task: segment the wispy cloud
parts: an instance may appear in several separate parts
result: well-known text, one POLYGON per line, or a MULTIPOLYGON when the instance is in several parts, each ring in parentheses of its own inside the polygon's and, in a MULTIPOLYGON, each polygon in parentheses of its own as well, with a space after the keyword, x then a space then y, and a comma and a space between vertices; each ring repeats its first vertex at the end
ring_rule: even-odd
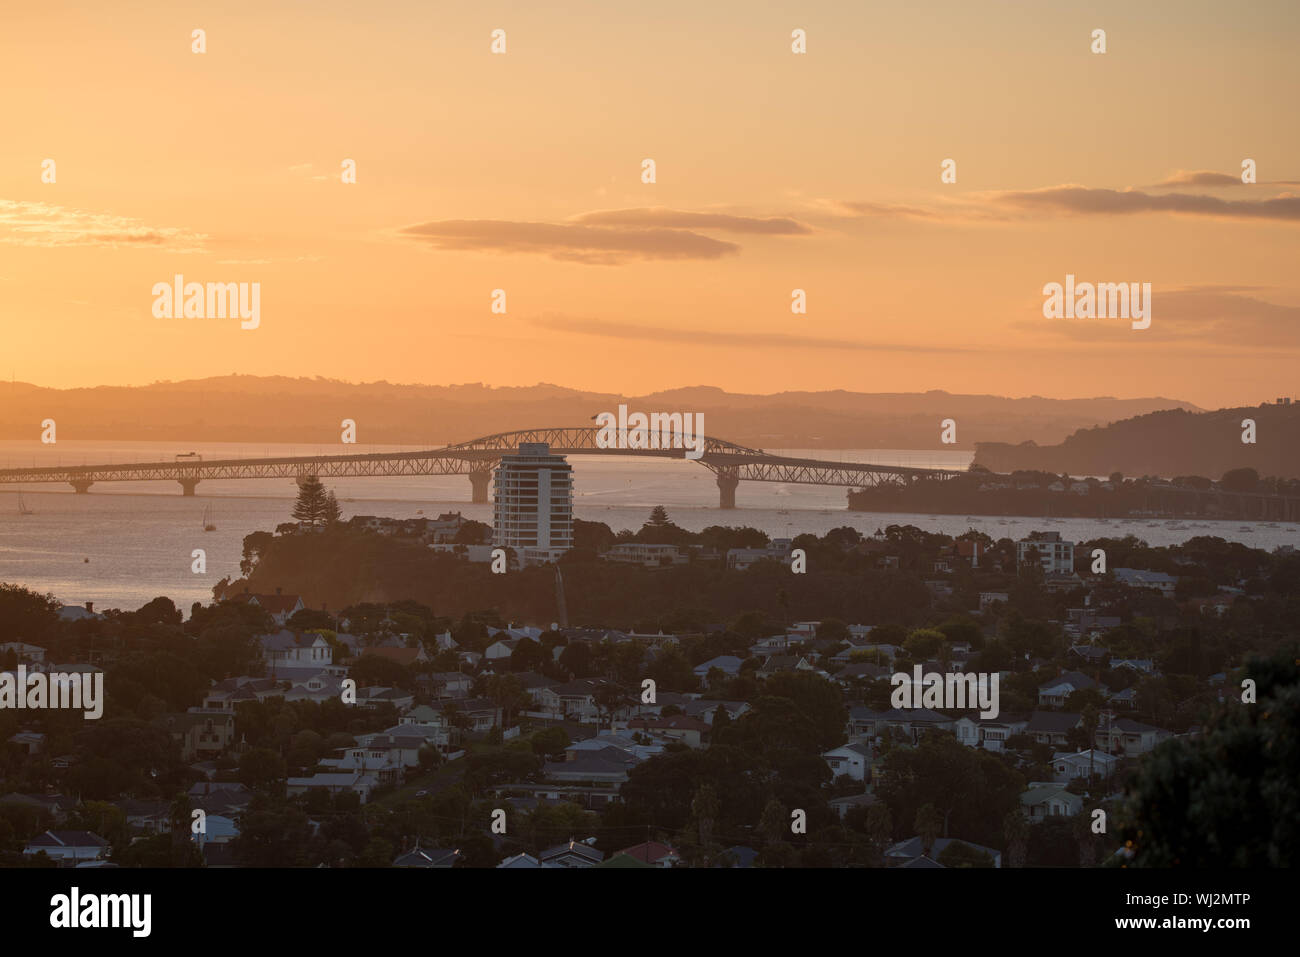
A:
POLYGON ((739 245, 681 229, 655 228, 615 228, 577 224, 562 224, 492 220, 446 220, 421 223, 400 229, 400 234, 425 242, 438 249, 542 254, 557 260, 596 265, 618 265, 634 260, 712 260, 739 252, 739 245))
POLYGON ((1086 187, 1078 185, 1064 185, 1025 191, 1010 191, 988 194, 986 201, 994 206, 1028 211, 1069 215, 1129 215, 1143 213, 1169 213, 1254 220, 1300 221, 1300 197, 1284 196, 1255 200, 1227 200, 1207 195, 1182 193, 1154 194, 1135 189, 1122 190, 1086 187))
POLYGON ((702 329, 680 329, 552 314, 544 314, 532 321, 535 325, 550 330, 624 340, 645 340, 661 342, 681 342, 696 345, 711 345, 743 349, 766 349, 779 350, 802 349, 845 351, 916 353, 967 353, 979 350, 956 347, 886 343, 852 339, 829 338, 779 333, 710 331, 702 329))
POLYGON ((644 207, 590 212, 573 217, 572 222, 597 226, 677 228, 711 230, 738 233, 778 235, 799 235, 812 233, 811 227, 790 218, 778 217, 757 217, 722 213, 679 210, 663 207, 644 207))
POLYGON ((133 218, 114 214, 93 212, 43 203, 0 199, 0 242, 16 245, 42 247, 89 246, 162 248, 174 252, 197 252, 202 250, 207 237, 203 234, 180 228, 146 225, 133 218))
POLYGON ((889 203, 863 201, 827 200, 818 204, 833 216, 857 218, 915 219, 937 221, 945 217, 940 209, 889 203))
MULTIPOLYGON (((1160 183, 1155 184, 1154 188, 1189 186, 1220 187, 1231 187, 1247 185, 1243 183, 1239 174, 1229 174, 1211 170, 1177 170, 1160 183)), ((1282 180, 1261 182, 1252 185, 1265 186, 1289 186, 1300 185, 1300 181, 1282 180)))
MULTIPOLYGON (((1177 172, 1169 181, 1149 188, 1102 188, 1068 184, 1031 189, 978 192, 937 200, 931 205, 906 205, 865 201, 823 200, 817 205, 832 216, 843 218, 880 219, 903 219, 936 223, 961 222, 1007 222, 1033 220, 1049 216, 1123 216, 1145 214, 1171 214, 1261 221, 1300 222, 1300 196, 1287 192, 1255 199, 1227 199, 1207 194, 1183 192, 1151 192, 1147 189, 1192 185, 1215 187, 1241 183, 1228 175, 1206 171, 1177 172)), ((1289 180, 1268 184, 1256 184, 1256 188, 1289 185, 1289 180)))

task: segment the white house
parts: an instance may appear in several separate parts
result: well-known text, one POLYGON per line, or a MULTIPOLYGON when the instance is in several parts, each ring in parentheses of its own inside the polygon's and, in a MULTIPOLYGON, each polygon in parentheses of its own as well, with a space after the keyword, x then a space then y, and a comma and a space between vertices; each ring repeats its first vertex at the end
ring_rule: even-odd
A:
POLYGON ((1086 778, 1091 774, 1107 777, 1113 772, 1118 762, 1117 757, 1105 752, 1092 749, 1073 753, 1057 753, 1053 755, 1052 762, 1054 782, 1064 784, 1078 777, 1086 778))
POLYGON ((310 677, 333 666, 333 648, 322 635, 314 633, 297 634, 285 628, 277 632, 259 637, 268 675, 276 677, 310 677))
POLYGON ((484 653, 484 657, 489 660, 496 660, 511 657, 520 640, 516 638, 504 638, 496 640, 486 648, 484 653))
POLYGON ((959 741, 970 747, 980 747, 991 752, 999 752, 1004 749, 1006 740, 1016 734, 1024 733, 1028 725, 1027 718, 1005 715, 992 719, 984 719, 965 715, 954 722, 953 730, 959 741))
POLYGON ((866 781, 871 763, 871 751, 865 744, 854 742, 825 752, 821 755, 827 763, 834 777, 846 775, 855 781, 866 781))

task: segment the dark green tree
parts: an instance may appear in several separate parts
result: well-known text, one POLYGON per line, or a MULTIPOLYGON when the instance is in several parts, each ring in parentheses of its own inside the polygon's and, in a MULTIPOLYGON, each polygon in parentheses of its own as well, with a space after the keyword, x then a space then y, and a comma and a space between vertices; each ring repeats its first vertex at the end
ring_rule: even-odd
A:
POLYGON ((291 513, 292 517, 298 522, 311 526, 319 525, 324 521, 327 498, 327 494, 323 485, 316 476, 307 476, 299 482, 299 494, 291 513))

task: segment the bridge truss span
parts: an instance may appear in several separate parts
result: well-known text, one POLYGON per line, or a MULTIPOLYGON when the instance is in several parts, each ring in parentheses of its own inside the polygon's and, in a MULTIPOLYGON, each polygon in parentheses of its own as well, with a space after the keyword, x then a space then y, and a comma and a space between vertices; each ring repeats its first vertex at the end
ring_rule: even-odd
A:
POLYGON ((908 483, 919 478, 944 479, 963 473, 957 471, 785 457, 707 436, 693 449, 659 447, 656 433, 652 448, 632 447, 625 433, 618 448, 602 447, 597 436, 603 431, 593 426, 533 429, 501 433, 442 448, 411 451, 209 460, 0 469, 0 484, 70 483, 76 492, 85 493, 98 482, 176 481, 185 495, 194 495, 196 486, 203 481, 285 478, 301 481, 310 476, 333 478, 366 476, 389 477, 436 475, 468 475, 474 503, 486 503, 489 476, 501 457, 526 443, 545 443, 553 453, 672 458, 694 460, 715 473, 723 508, 735 507, 735 489, 740 481, 855 487, 908 483))

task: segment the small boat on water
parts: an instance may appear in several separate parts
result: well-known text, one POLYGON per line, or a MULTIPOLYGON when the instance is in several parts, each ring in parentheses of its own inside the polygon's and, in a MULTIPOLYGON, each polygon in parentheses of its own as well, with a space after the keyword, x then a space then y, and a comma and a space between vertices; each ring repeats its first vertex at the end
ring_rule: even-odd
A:
POLYGON ((1239 527, 1238 532, 1253 532, 1255 529, 1251 526, 1244 525, 1239 527))
POLYGON ((18 497, 18 514, 23 515, 29 515, 34 513, 25 503, 24 496, 20 493, 18 497))
POLYGON ((212 505, 207 505, 204 510, 202 522, 203 531, 208 532, 216 530, 216 526, 212 520, 212 505))

